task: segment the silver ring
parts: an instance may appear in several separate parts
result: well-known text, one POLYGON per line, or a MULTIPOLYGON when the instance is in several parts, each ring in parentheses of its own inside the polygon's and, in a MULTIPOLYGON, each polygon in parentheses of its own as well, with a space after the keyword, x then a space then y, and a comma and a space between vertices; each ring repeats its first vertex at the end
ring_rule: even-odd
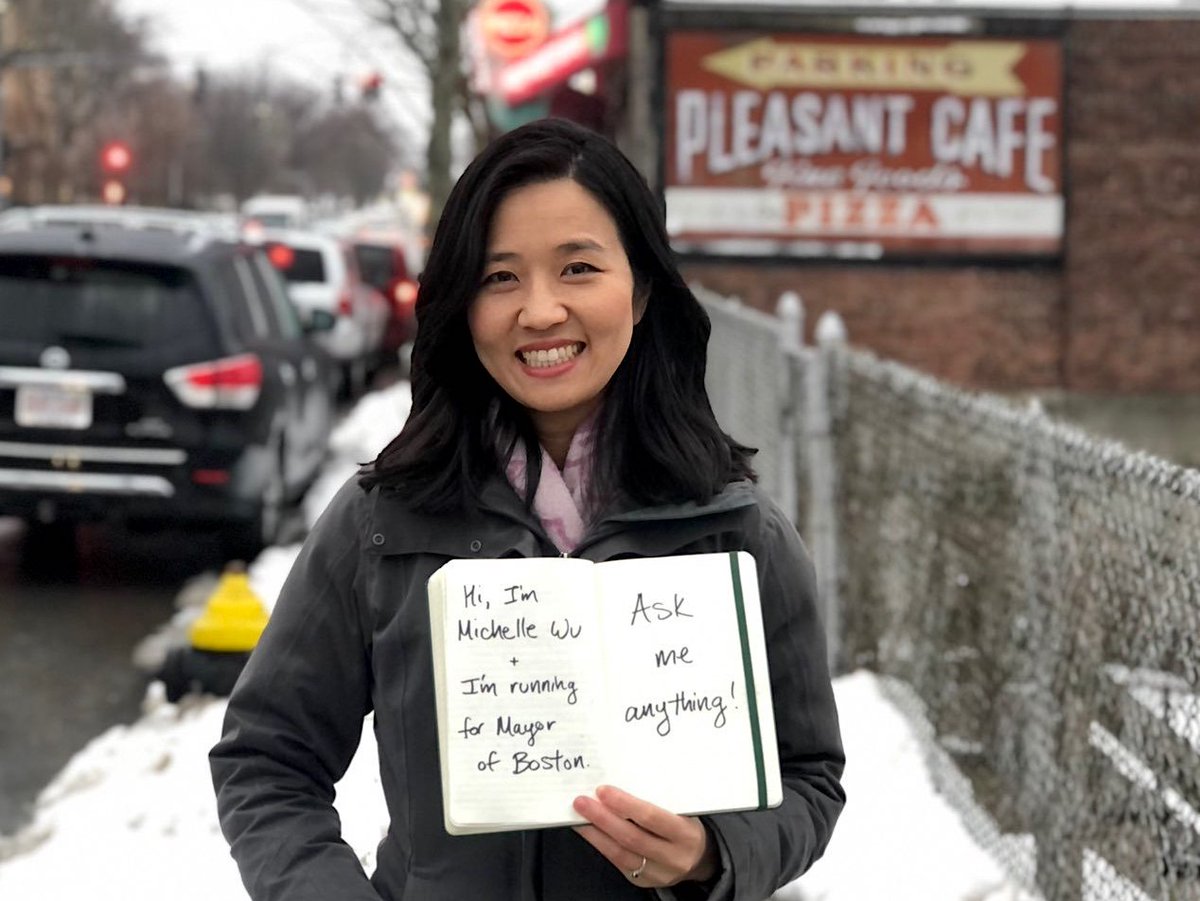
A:
POLYGON ((647 858, 643 855, 641 864, 634 870, 629 873, 629 879, 636 880, 641 876, 647 864, 647 858))

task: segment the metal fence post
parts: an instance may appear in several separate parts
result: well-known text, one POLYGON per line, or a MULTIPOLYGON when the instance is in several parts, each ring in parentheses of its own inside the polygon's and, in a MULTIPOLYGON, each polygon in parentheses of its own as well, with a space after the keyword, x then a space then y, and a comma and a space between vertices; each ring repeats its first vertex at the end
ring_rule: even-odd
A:
POLYGON ((816 329, 816 352, 811 355, 812 366, 807 379, 807 402, 805 406, 805 427, 809 465, 809 536, 826 633, 828 659, 831 672, 839 673, 841 665, 841 614, 838 595, 839 571, 836 496, 836 474, 832 437, 832 398, 837 357, 846 342, 846 331, 843 321, 835 312, 827 311, 819 318, 816 329))
POLYGON ((796 445, 799 414, 803 399, 797 396, 797 381, 794 376, 794 368, 802 351, 804 336, 804 311, 801 299, 795 292, 789 291, 781 294, 775 311, 780 323, 779 339, 781 352, 780 388, 782 400, 781 408, 780 477, 780 504, 790 520, 796 524, 799 510, 796 457, 796 445))
POLYGON ((777 315, 782 324, 781 339, 781 345, 786 349, 798 349, 804 344, 804 331, 805 313, 802 299, 795 291, 787 291, 781 294, 777 306, 777 315))

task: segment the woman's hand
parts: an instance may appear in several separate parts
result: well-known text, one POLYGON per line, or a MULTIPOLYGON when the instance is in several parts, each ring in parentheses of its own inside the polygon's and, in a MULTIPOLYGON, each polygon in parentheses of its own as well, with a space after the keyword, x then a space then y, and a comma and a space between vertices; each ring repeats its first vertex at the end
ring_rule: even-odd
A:
POLYGON ((637 886, 665 888, 687 880, 705 881, 717 874, 719 854, 703 824, 697 818, 677 815, 611 786, 600 786, 594 798, 579 796, 572 804, 576 812, 588 820, 591 825, 575 827, 576 831, 637 886))

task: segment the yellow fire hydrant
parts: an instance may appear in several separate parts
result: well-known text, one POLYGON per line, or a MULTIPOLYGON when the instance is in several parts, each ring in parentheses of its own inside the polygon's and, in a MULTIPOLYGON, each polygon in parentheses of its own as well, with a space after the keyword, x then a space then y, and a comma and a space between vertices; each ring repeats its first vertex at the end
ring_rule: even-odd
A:
POLYGON ((206 602, 203 613, 188 629, 189 645, 171 650, 158 677, 165 683, 167 700, 174 702, 190 692, 229 695, 267 623, 269 614, 261 600, 250 587, 245 565, 237 560, 227 565, 215 589, 206 602))

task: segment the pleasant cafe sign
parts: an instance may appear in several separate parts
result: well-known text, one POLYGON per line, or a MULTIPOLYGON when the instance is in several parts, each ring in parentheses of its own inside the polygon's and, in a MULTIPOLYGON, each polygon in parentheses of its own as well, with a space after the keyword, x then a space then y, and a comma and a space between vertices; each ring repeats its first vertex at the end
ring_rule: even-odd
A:
POLYGON ((1056 41, 910 38, 902 41, 837 35, 771 35, 731 37, 709 32, 676 32, 668 36, 667 183, 668 219, 677 243, 687 250, 732 246, 745 253, 822 253, 855 245, 875 255, 903 253, 1054 254, 1062 238, 1061 149, 1061 50, 1056 41))

